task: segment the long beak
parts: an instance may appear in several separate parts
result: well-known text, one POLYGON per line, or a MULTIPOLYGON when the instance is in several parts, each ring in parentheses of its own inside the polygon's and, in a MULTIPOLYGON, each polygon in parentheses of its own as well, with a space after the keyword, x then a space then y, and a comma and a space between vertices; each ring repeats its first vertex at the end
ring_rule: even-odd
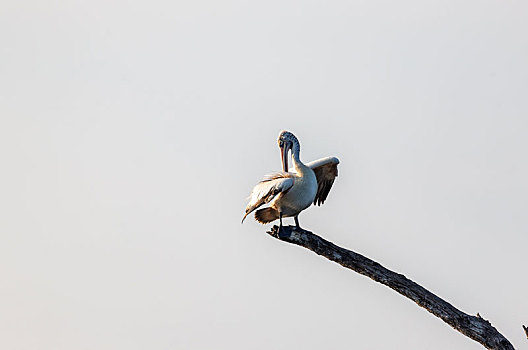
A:
POLYGON ((283 170, 284 172, 288 172, 288 148, 286 144, 286 142, 281 149, 281 157, 283 170))

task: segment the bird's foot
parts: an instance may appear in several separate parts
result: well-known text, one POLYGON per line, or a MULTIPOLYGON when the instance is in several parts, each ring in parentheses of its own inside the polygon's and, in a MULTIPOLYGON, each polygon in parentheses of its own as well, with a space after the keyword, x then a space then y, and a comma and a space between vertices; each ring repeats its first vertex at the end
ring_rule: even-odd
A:
POLYGON ((292 231, 294 231, 294 227, 290 226, 280 226, 274 225, 269 233, 279 238, 280 239, 289 238, 291 235, 292 231))

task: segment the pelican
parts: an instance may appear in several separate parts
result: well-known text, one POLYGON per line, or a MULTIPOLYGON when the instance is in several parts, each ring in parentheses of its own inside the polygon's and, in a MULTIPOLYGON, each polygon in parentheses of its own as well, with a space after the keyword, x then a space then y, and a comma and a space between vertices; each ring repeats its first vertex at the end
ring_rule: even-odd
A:
POLYGON ((270 203, 268 207, 255 211, 255 219, 260 223, 264 224, 280 219, 279 234, 283 228, 282 218, 294 216, 297 231, 303 231, 299 224, 298 214, 312 204, 321 205, 325 201, 337 175, 337 167, 339 160, 334 157, 327 157, 305 164, 300 159, 300 143, 294 134, 288 131, 282 131, 279 135, 278 144, 281 151, 282 171, 268 175, 254 187, 242 221, 253 211, 265 204, 270 203), (294 172, 288 172, 288 153, 291 149, 294 172))

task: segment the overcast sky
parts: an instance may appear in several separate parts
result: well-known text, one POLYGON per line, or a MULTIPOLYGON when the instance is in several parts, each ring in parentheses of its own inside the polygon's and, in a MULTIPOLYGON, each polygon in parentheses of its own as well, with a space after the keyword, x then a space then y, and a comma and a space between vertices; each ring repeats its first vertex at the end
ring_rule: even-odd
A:
POLYGON ((248 194, 264 174, 280 169, 280 153, 275 139, 283 128, 294 132, 300 140, 302 161, 333 155, 340 159, 340 173, 325 204, 301 213, 300 224, 333 242, 365 255, 406 276, 470 314, 480 313, 520 349, 528 346, 520 324, 528 324, 527 280, 528 212, 528 3, 524 1, 190 1, 6 1, 0 5, 0 348, 17 350, 252 349, 482 349, 479 345, 392 290, 299 247, 283 243, 264 234, 271 225, 260 225, 251 218, 240 225, 248 194))

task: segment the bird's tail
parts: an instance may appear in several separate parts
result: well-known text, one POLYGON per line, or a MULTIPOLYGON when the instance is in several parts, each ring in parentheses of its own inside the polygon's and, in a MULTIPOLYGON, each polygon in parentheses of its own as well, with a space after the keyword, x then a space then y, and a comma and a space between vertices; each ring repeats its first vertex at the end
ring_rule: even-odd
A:
POLYGON ((260 209, 255 212, 255 219, 259 222, 263 224, 265 224, 273 221, 279 218, 279 213, 276 209, 269 207, 268 208, 260 209))

